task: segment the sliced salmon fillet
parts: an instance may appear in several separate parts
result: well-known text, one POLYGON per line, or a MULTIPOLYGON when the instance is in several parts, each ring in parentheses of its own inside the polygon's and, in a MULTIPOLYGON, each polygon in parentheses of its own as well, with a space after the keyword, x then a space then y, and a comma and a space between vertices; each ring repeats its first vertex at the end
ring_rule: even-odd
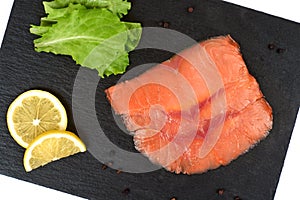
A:
POLYGON ((117 115, 121 115, 128 130, 132 133, 136 148, 153 162, 172 172, 189 174, 206 172, 207 170, 214 169, 222 165, 226 165, 247 151, 267 135, 272 126, 272 109, 264 98, 257 82, 254 77, 250 75, 240 52, 239 46, 229 35, 216 37, 199 43, 181 52, 170 59, 150 69, 139 76, 111 87, 106 90, 107 97, 117 115))

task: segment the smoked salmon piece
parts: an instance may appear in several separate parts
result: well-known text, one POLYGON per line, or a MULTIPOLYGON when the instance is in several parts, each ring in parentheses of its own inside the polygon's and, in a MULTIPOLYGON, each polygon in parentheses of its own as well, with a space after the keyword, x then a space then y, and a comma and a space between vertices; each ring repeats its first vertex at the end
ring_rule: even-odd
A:
POLYGON ((139 76, 111 87, 106 90, 107 97, 116 114, 121 115, 128 130, 132 133, 136 149, 145 155, 154 163, 162 166, 171 172, 188 174, 201 173, 228 164, 242 154, 246 152, 261 140, 267 136, 272 126, 272 109, 264 97, 255 78, 250 75, 240 52, 239 46, 229 35, 216 37, 199 43, 181 52, 170 59, 150 69, 139 76))

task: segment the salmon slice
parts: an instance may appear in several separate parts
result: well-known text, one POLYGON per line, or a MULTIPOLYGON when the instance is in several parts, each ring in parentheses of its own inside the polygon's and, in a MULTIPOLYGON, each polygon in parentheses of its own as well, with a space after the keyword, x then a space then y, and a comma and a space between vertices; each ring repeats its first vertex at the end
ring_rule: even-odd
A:
POLYGON ((238 44, 228 35, 213 38, 199 43, 181 52, 170 59, 150 69, 139 76, 111 87, 106 90, 107 97, 117 115, 121 115, 128 130, 132 133, 136 149, 149 158, 152 162, 160 165, 171 172, 189 174, 206 172, 207 170, 214 169, 222 165, 226 165, 247 151, 267 135, 272 126, 272 109, 264 97, 255 78, 250 75, 240 52, 238 44))

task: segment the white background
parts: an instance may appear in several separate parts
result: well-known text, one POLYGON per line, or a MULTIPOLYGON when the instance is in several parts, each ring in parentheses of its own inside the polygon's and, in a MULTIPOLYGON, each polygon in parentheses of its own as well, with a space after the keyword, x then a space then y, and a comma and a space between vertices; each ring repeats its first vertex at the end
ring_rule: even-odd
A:
MULTIPOLYGON (((294 199, 299 199, 298 188, 300 177, 300 134, 300 116, 299 116, 293 132, 292 138, 290 144, 276 193, 275 200, 294 199)), ((1 175, 0 176, 0 186, 1 190, 0 195, 0 199, 15 199, 20 198, 20 194, 22 199, 29 199, 33 200, 44 199, 71 200, 78 200, 83 198, 81 198, 69 195, 61 192, 36 185, 1 175)), ((270 14, 294 21, 300 23, 300 9, 298 1, 294 0, 225 0, 227 1, 270 14)), ((2 43, 2 39, 4 35, 11 8, 14 0, 0 0, 0 44, 2 43)))

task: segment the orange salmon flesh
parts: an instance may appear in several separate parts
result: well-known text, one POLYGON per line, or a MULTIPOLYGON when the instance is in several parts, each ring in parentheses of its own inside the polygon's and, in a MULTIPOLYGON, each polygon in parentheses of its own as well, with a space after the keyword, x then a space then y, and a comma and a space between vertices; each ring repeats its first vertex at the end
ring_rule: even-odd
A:
POLYGON ((202 173, 229 163, 240 155, 246 152, 261 140, 267 136, 272 126, 272 109, 264 97, 255 78, 250 75, 240 52, 239 45, 228 35, 213 38, 199 43, 183 51, 164 62, 153 67, 139 76, 111 87, 106 90, 107 97, 116 114, 121 115, 128 130, 132 133, 136 149, 145 155, 154 163, 162 166, 168 171, 187 174, 202 173))

